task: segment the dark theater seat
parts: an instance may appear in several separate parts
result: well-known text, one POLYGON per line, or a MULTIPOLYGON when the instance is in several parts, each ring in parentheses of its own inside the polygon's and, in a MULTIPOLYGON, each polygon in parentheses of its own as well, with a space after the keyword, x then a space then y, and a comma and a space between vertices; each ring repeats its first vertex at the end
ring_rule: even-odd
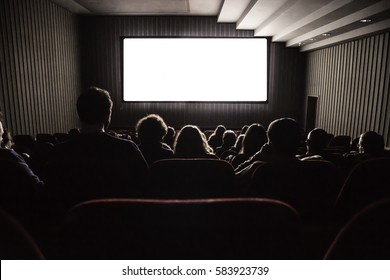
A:
POLYGON ((151 181, 148 193, 148 197, 154 198, 175 199, 213 198, 229 197, 232 194, 234 186, 234 171, 232 166, 226 161, 215 159, 181 159, 166 159, 155 162, 150 168, 150 177, 151 181))
POLYGON ((19 222, 13 217, 8 214, 2 210, 0 210, 0 256, 1 260, 30 260, 43 259, 44 257, 42 253, 35 242, 29 234, 19 222))
POLYGON ((390 158, 383 157, 385 158, 375 158, 362 161, 353 168, 345 181, 337 201, 336 210, 337 214, 340 219, 344 218, 349 218, 363 208, 378 200, 390 197, 390 158))
POLYGON ((56 248, 53 258, 88 259, 294 259, 299 258, 298 249, 299 245, 300 219, 297 213, 291 206, 275 200, 267 199, 216 199, 194 200, 153 200, 131 199, 108 199, 90 201, 80 204, 71 209, 67 215, 57 242, 51 248, 56 248))
POLYGON ((390 199, 386 199, 374 203, 362 210, 357 214, 343 227, 325 255, 325 259, 380 260, 378 259, 390 260, 390 199))
POLYGON ((261 163, 253 175, 251 185, 249 189, 249 195, 257 197, 266 197, 280 200, 290 204, 300 213, 305 223, 318 223, 322 222, 329 217, 337 198, 340 187, 338 170, 334 164, 330 162, 321 160, 314 160, 310 161, 271 162, 261 163))

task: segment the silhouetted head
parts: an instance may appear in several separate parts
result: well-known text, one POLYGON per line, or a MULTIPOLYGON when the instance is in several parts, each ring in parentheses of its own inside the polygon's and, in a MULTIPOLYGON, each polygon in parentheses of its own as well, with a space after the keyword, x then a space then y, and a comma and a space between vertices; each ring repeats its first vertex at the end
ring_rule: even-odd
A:
POLYGON ((141 119, 140 119, 136 125, 136 130, 137 136, 141 143, 146 142, 161 142, 163 138, 166 134, 168 129, 167 126, 162 117, 156 114, 151 114, 141 119))
POLYGON ((174 137, 176 132, 174 128, 170 126, 168 126, 167 131, 166 137, 174 137))
POLYGON ((185 157, 198 157, 212 152, 212 149, 210 148, 204 135, 197 126, 191 125, 186 125, 179 131, 176 137, 174 145, 174 151, 175 155, 185 157))
POLYGON ((247 131, 249 127, 248 125, 244 125, 241 129, 240 134, 246 134, 247 131))
POLYGON ((222 125, 218 125, 215 130, 213 134, 218 135, 216 136, 220 136, 222 137, 224 132, 226 131, 226 127, 222 125))
POLYGON ((384 150, 384 140, 383 136, 382 136, 377 133, 373 131, 369 131, 364 133, 360 136, 359 143, 359 149, 361 153, 366 153, 375 154, 382 153, 384 150))
POLYGON ((173 146, 174 141, 176 132, 174 128, 169 126, 168 127, 167 132, 163 139, 163 141, 167 144, 172 148, 173 146))
POLYGON ((326 131, 322 129, 318 128, 316 128, 309 132, 309 133, 306 140, 307 148, 308 152, 322 152, 326 148, 328 141, 328 135, 326 131))
POLYGON ((232 147, 235 144, 237 136, 236 135, 234 131, 230 130, 226 130, 223 134, 223 145, 226 146, 232 147))
POLYGON ((243 140, 243 144, 242 151, 243 153, 252 155, 259 151, 263 145, 267 142, 267 135, 266 131, 263 126, 257 123, 253 123, 255 124, 250 125, 247 131, 243 140))
MULTIPOLYGON (((9 149, 11 149, 14 143, 13 144, 13 139, 11 133, 7 130, 3 128, 2 137, 2 141, 0 136, 0 143, 1 147, 9 149)), ((1 130, 0 128, 0 132, 1 134, 1 130)))
POLYGON ((69 130, 68 134, 70 138, 72 138, 78 136, 80 134, 80 130, 77 128, 73 128, 69 130))
POLYGON ((236 151, 240 151, 242 150, 243 140, 245 136, 244 134, 240 134, 237 138, 234 147, 236 151))
POLYGON ((275 151, 282 155, 289 156, 295 156, 298 147, 300 143, 301 130, 298 124, 294 119, 288 118, 281 118, 274 121, 269 125, 267 135, 268 133, 268 142, 274 147, 275 151))
POLYGON ((107 129, 111 119, 111 113, 113 104, 108 91, 95 87, 91 87, 80 95, 77 101, 77 110, 81 123, 84 125, 102 126, 107 129))

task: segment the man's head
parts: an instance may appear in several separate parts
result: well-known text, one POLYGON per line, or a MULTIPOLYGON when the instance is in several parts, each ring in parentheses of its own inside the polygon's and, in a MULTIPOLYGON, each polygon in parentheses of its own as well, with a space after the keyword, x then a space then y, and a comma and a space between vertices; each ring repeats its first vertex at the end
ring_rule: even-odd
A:
POLYGON ((316 129, 311 130, 308 135, 306 140, 308 152, 322 152, 326 148, 328 140, 327 132, 325 130, 318 128, 314 128, 316 129))
POLYGON ((226 127, 223 125, 218 125, 216 128, 214 133, 216 133, 214 134, 222 137, 224 132, 226 131, 226 127))
POLYGON ((383 136, 382 136, 377 133, 373 131, 369 131, 362 134, 359 139, 359 149, 361 153, 368 153, 375 154, 380 153, 384 151, 384 140, 383 136))
POLYGON ((269 144, 270 143, 278 153, 288 156, 295 156, 298 147, 300 142, 301 132, 300 128, 298 124, 294 119, 288 118, 282 118, 273 121, 269 126, 267 131, 269 144))
POLYGON ((80 95, 77 101, 77 110, 80 120, 83 125, 92 125, 108 127, 111 119, 112 104, 113 104, 108 91, 95 87, 91 87, 80 95))
POLYGON ((234 131, 232 130, 226 130, 223 135, 223 144, 230 147, 234 146, 237 137, 234 131))
POLYGON ((137 136, 141 142, 153 142, 157 143, 162 141, 163 138, 167 133, 168 128, 165 122, 162 117, 156 114, 152 114, 140 119, 136 125, 137 136))

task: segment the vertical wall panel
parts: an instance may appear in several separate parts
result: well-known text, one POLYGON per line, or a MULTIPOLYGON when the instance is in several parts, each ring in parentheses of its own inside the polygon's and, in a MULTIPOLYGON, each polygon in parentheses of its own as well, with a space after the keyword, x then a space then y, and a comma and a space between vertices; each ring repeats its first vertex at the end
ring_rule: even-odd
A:
POLYGON ((390 146, 390 101, 389 94, 390 66, 389 55, 390 51, 389 32, 369 37, 308 53, 306 92, 306 96, 318 96, 319 100, 318 104, 317 125, 336 135, 347 134, 354 138, 366 131, 373 130, 383 135, 387 146, 390 146))
POLYGON ((47 0, 1 0, 0 5, 1 29, 0 46, 0 94, 0 110, 4 113, 5 125, 15 134, 27 134, 65 132, 71 128, 77 126, 77 118, 75 108, 75 102, 80 90, 80 80, 78 22, 76 16, 47 0))
POLYGON ((237 31, 235 24, 218 24, 216 17, 193 17, 171 16, 162 17, 152 16, 126 16, 120 17, 98 16, 86 16, 81 18, 82 72, 83 87, 94 85, 105 88, 111 92, 114 100, 114 107, 111 128, 132 128, 137 120, 148 113, 156 113, 162 115, 169 125, 177 127, 190 123, 199 125, 203 128, 211 128, 219 124, 224 124, 231 128, 239 128, 243 125, 255 122, 260 122, 266 125, 276 117, 290 116, 301 121, 303 110, 305 54, 293 48, 288 49, 281 43, 271 43, 270 72, 270 83, 269 102, 265 104, 177 103, 122 103, 121 58, 121 36, 162 36, 221 37, 253 37, 253 31, 237 31))

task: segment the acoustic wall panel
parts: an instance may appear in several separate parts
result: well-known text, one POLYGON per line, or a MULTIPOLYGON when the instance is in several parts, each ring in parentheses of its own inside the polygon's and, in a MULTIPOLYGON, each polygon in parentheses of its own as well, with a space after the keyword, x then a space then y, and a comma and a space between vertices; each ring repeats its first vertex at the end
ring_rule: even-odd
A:
POLYGON ((215 17, 150 16, 124 16, 120 17, 104 16, 83 16, 81 20, 81 44, 82 48, 81 57, 83 88, 94 85, 105 88, 111 92, 114 100, 113 118, 111 127, 132 129, 137 120, 149 113, 157 113, 164 117, 168 124, 177 128, 187 124, 196 124, 205 129, 214 127, 219 124, 223 124, 230 128, 239 128, 243 125, 259 122, 265 125, 276 118, 286 116, 292 117, 301 121, 303 110, 305 54, 294 48, 286 49, 283 43, 272 43, 270 51, 269 102, 265 104, 184 103, 122 103, 121 58, 121 36, 161 36, 220 37, 253 37, 253 31, 236 30, 235 24, 218 23, 215 17))
POLYGON ((366 131, 372 130, 384 135, 386 145, 390 147, 390 100, 389 96, 390 70, 390 47, 389 43, 390 33, 387 32, 309 53, 308 58, 306 92, 306 96, 318 96, 317 127, 321 127, 336 135, 349 135, 354 138, 366 131))
POLYGON ((78 125, 75 107, 76 99, 80 91, 78 24, 76 16, 47 0, 1 0, 0 5, 0 57, 1 61, 0 66, 0 110, 4 113, 5 125, 13 134, 27 134, 65 132, 78 125))

